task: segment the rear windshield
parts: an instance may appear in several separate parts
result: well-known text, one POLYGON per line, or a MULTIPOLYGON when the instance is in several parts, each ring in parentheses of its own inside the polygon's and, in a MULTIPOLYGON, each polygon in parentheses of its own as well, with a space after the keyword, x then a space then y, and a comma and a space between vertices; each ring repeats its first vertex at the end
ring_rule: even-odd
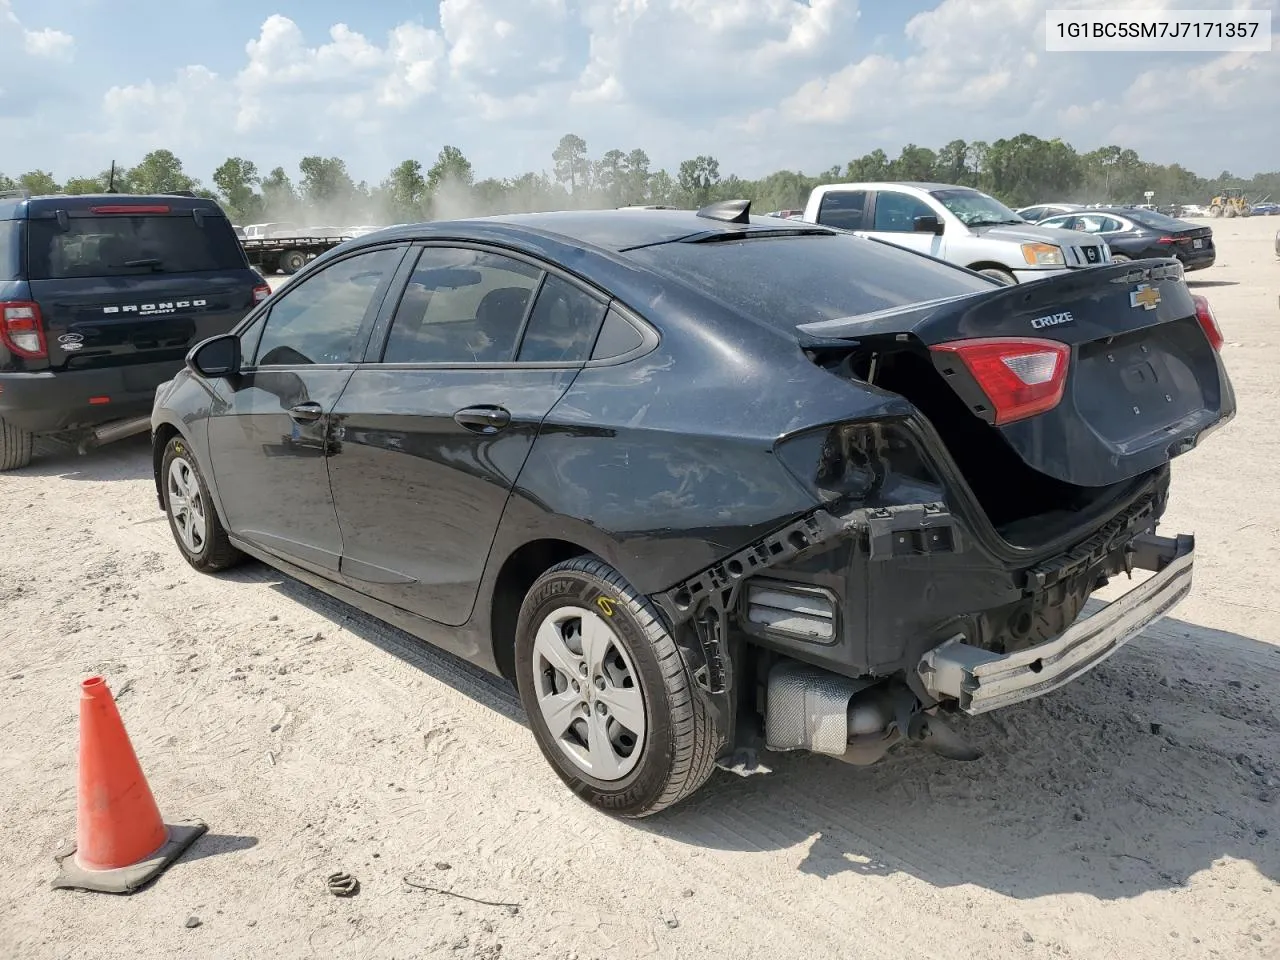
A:
POLYGON ((855 316, 912 303, 992 290, 994 282, 937 260, 876 241, 848 235, 826 236, 816 235, 699 243, 674 242, 635 250, 628 254, 664 274, 674 277, 749 316, 790 327, 801 323, 855 316))
POLYGON ((206 216, 201 226, 192 216, 128 215, 101 215, 70 218, 64 231, 55 219, 31 219, 28 228, 29 278, 36 279, 136 276, 151 273, 190 273, 244 268, 246 260, 238 241, 225 218, 206 216))
POLYGON ((1170 230, 1185 229, 1193 225, 1183 221, 1179 220, 1158 212, 1138 209, 1124 211, 1125 215, 1137 223, 1159 230, 1170 230))

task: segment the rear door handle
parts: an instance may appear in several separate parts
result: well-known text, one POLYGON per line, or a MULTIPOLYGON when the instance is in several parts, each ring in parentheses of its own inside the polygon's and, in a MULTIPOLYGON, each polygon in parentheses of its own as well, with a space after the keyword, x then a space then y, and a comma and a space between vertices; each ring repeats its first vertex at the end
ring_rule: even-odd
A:
POLYGON ((295 422, 302 423, 314 422, 320 419, 323 414, 323 408, 319 403, 311 402, 304 402, 292 406, 289 410, 289 415, 295 422))
POLYGON ((462 409, 455 413, 454 418, 455 422, 471 431, 482 434, 490 434, 495 433, 509 425, 511 421, 511 415, 506 409, 498 406, 476 406, 462 409))

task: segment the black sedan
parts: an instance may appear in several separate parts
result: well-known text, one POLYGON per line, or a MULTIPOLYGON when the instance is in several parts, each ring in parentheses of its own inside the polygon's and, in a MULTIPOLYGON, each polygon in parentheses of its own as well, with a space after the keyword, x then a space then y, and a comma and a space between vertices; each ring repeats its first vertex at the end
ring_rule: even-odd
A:
POLYGON ((1152 210, 1129 208, 1092 208, 1087 210, 1050 217, 1038 225, 1078 230, 1099 236, 1107 243, 1112 252, 1112 260, 1119 261, 1175 256, 1188 272, 1213 266, 1216 256, 1211 228, 1171 217, 1152 210))
POLYGON ((871 763, 905 740, 960 760, 978 755, 946 721, 946 712, 977 713, 1036 697, 1080 675, 1177 602, 1190 586, 1192 540, 1154 535, 1168 495, 1170 461, 1235 411, 1212 310, 1188 291, 1175 261, 1104 267, 1014 288, 927 256, 819 226, 751 216, 744 201, 696 211, 628 210, 538 214, 393 227, 348 242, 317 258, 231 332, 195 347, 184 371, 157 391, 152 419, 156 492, 180 551, 193 568, 212 573, 252 556, 516 683, 540 750, 576 795, 616 815, 649 815, 693 793, 721 763, 736 768, 756 745, 871 763), (1134 566, 1156 572, 1112 609, 1071 626, 1093 588, 1134 566))

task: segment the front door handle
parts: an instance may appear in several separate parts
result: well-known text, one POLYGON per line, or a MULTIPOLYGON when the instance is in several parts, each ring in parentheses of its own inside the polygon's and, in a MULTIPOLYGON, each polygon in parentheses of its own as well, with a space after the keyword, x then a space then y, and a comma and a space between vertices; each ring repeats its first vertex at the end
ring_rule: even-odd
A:
POLYGON ((311 402, 304 402, 292 406, 289 410, 289 415, 295 422, 302 423, 315 422, 323 416, 323 408, 319 403, 311 402))
POLYGON ((490 434, 495 433, 509 425, 511 421, 511 414, 505 409, 498 406, 477 406, 462 409, 455 413, 454 418, 455 422, 469 430, 482 434, 490 434))

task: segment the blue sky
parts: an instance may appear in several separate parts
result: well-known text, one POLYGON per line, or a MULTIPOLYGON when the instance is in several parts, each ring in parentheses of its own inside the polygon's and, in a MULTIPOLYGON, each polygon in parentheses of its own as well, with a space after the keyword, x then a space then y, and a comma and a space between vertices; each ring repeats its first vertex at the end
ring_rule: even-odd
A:
MULTIPOLYGON (((1280 47, 1267 54, 1046 54, 1042 46, 1045 8, 1231 7, 1215 0, 861 0, 474 0, 276 3, 218 0, 0 0, 0 118, 7 133, 0 171, 13 175, 38 166, 64 178, 139 159, 149 148, 168 147, 202 180, 229 154, 295 172, 298 158, 310 153, 343 156, 356 178, 375 182, 406 156, 429 162, 444 142, 460 147, 484 177, 550 168, 550 152, 565 131, 582 135, 595 157, 612 148, 645 148, 658 168, 701 153, 719 157, 722 171, 754 176, 783 167, 816 172, 878 147, 893 155, 908 141, 935 147, 955 138, 991 140, 1025 131, 1064 138, 1082 150, 1117 142, 1161 162, 1178 161, 1208 176, 1226 168, 1243 175, 1280 165, 1280 47)), ((1244 5, 1271 8, 1280 27, 1280 0, 1242 0, 1244 5)))

